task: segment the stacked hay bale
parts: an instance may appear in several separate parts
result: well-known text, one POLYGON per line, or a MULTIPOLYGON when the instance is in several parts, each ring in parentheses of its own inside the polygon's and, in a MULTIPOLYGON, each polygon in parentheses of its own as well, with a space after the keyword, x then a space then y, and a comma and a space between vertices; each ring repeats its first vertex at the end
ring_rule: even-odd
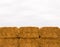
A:
POLYGON ((17 39, 15 39, 17 36, 17 28, 15 27, 1 27, 0 30, 0 47, 17 47, 17 39))
POLYGON ((15 27, 3 27, 1 28, 0 29, 0 38, 6 38, 13 37, 17 37, 18 33, 18 29, 15 27))
POLYGON ((22 38, 38 38, 39 36, 38 31, 39 33, 39 28, 37 27, 20 27, 19 30, 19 36, 22 38))
POLYGON ((38 47, 39 46, 38 43, 39 33, 38 35, 39 29, 38 27, 22 27, 20 28, 19 29, 19 36, 21 37, 20 40, 20 47, 38 47))

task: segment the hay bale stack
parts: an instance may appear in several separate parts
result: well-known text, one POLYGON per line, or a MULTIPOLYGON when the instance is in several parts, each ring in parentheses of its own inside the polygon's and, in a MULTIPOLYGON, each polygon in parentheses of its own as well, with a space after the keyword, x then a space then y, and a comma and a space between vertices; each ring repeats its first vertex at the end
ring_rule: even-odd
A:
POLYGON ((0 47, 60 47, 60 28, 56 27, 44 27, 39 29, 38 27, 22 27, 18 28, 14 27, 4 27, 0 28, 0 47))

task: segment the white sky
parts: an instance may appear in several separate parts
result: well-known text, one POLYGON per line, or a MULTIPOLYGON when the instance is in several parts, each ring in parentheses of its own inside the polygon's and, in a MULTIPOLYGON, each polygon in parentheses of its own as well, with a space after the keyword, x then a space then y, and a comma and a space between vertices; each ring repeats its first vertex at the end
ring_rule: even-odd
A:
POLYGON ((38 27, 43 26, 56 26, 60 27, 60 0, 0 0, 0 26, 18 26, 16 27, 25 26, 40 26, 38 27))

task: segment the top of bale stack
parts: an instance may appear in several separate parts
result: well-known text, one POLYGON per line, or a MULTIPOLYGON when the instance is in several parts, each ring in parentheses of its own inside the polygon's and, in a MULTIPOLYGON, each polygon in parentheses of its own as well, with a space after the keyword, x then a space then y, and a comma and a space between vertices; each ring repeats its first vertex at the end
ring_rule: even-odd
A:
POLYGON ((18 34, 17 29, 16 27, 0 27, 0 38, 10 38, 14 37, 12 38, 17 37, 18 34))

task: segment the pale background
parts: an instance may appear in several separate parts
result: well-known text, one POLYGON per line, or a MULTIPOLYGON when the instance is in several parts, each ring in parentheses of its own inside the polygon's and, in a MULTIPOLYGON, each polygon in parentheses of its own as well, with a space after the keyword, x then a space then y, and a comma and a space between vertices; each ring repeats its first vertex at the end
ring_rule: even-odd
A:
POLYGON ((39 27, 44 26, 56 26, 60 27, 60 0, 0 0, 0 26, 4 26, 2 27, 7 26, 18 26, 16 27, 25 26, 35 26, 39 27))

